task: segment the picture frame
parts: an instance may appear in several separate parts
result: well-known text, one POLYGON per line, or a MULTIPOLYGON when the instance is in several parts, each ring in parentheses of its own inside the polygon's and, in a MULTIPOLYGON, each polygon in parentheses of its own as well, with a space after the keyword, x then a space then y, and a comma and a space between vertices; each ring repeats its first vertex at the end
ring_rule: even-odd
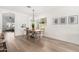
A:
POLYGON ((61 24, 67 24, 67 17, 60 17, 59 22, 61 24))
POLYGON ((69 16, 68 19, 68 24, 78 24, 78 15, 72 15, 74 16, 69 16))
POLYGON ((58 22, 59 19, 58 18, 54 18, 53 21, 54 24, 59 24, 59 20, 58 22))

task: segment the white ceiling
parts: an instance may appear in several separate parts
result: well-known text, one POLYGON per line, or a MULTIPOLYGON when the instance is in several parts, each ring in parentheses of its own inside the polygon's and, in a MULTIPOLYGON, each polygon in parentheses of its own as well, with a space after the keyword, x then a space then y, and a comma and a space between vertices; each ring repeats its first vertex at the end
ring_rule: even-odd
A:
POLYGON ((35 10, 35 14, 39 14, 38 15, 40 14, 47 13, 56 8, 57 7, 47 6, 33 6, 30 8, 29 8, 25 6, 0 6, 0 8, 7 9, 18 12, 21 12, 22 13, 31 15, 33 12, 32 11, 33 7, 35 10))
POLYGON ((33 12, 32 11, 34 7, 35 11, 35 15, 39 15, 46 14, 56 13, 61 11, 62 13, 62 10, 66 9, 66 10, 70 9, 74 10, 73 9, 77 10, 75 9, 79 8, 78 6, 73 6, 75 7, 71 6, 72 7, 64 6, 31 6, 31 8, 29 8, 25 6, 0 6, 0 8, 7 9, 18 12, 30 15, 32 15, 33 12))

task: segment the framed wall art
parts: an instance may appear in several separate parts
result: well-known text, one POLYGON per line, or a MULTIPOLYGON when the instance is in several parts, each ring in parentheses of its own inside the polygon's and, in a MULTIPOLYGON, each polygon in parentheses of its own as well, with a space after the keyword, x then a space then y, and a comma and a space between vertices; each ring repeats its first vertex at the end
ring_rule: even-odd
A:
POLYGON ((59 24, 58 18, 54 18, 53 21, 54 24, 59 24))
POLYGON ((60 22, 58 23, 62 24, 66 24, 67 22, 67 17, 60 17, 60 21, 59 19, 60 22))
POLYGON ((71 24, 78 24, 78 16, 76 15, 72 15, 74 16, 69 16, 68 19, 68 23, 71 24))

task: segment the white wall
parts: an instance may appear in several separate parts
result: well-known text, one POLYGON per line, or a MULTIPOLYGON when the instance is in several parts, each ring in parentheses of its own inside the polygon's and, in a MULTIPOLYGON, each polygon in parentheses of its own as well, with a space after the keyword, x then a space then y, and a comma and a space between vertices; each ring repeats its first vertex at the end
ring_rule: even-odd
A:
POLYGON ((11 13, 15 14, 15 36, 21 35, 25 34, 23 33, 24 29, 21 28, 22 24, 26 24, 27 27, 28 25, 28 21, 27 23, 28 19, 28 16, 22 13, 20 13, 13 11, 5 9, 0 9, 0 32, 2 32, 2 14, 5 13, 11 13))
POLYGON ((25 15, 18 13, 17 15, 16 13, 15 19, 16 17, 15 26, 15 34, 16 36, 20 35, 24 35, 24 30, 25 29, 21 28, 22 24, 26 24, 26 28, 28 25, 28 17, 25 15))
MULTIPOLYGON (((79 16, 79 7, 57 7, 56 9, 52 9, 52 11, 51 11, 47 14, 43 14, 43 17, 45 17, 46 15, 47 19, 47 26, 45 32, 45 36, 53 38, 64 41, 71 42, 77 44, 79 44, 79 17, 78 19, 78 24, 67 24, 61 25, 62 24, 57 25, 54 25, 53 22, 53 18, 58 17, 60 17, 63 16, 61 17, 65 16, 78 15, 79 16)), ((40 18, 42 16, 41 14, 40 18)))

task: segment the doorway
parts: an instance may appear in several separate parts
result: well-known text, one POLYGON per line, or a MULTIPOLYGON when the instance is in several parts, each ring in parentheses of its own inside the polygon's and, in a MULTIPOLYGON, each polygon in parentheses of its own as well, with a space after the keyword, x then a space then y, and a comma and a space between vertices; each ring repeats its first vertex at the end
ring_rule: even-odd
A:
POLYGON ((5 33, 10 33, 8 32, 12 33, 15 33, 15 14, 13 13, 3 13, 2 16, 2 32, 5 33))
POLYGON ((15 24, 14 26, 15 20, 15 15, 12 13, 4 13, 2 16, 2 32, 14 32, 15 30, 15 24))

